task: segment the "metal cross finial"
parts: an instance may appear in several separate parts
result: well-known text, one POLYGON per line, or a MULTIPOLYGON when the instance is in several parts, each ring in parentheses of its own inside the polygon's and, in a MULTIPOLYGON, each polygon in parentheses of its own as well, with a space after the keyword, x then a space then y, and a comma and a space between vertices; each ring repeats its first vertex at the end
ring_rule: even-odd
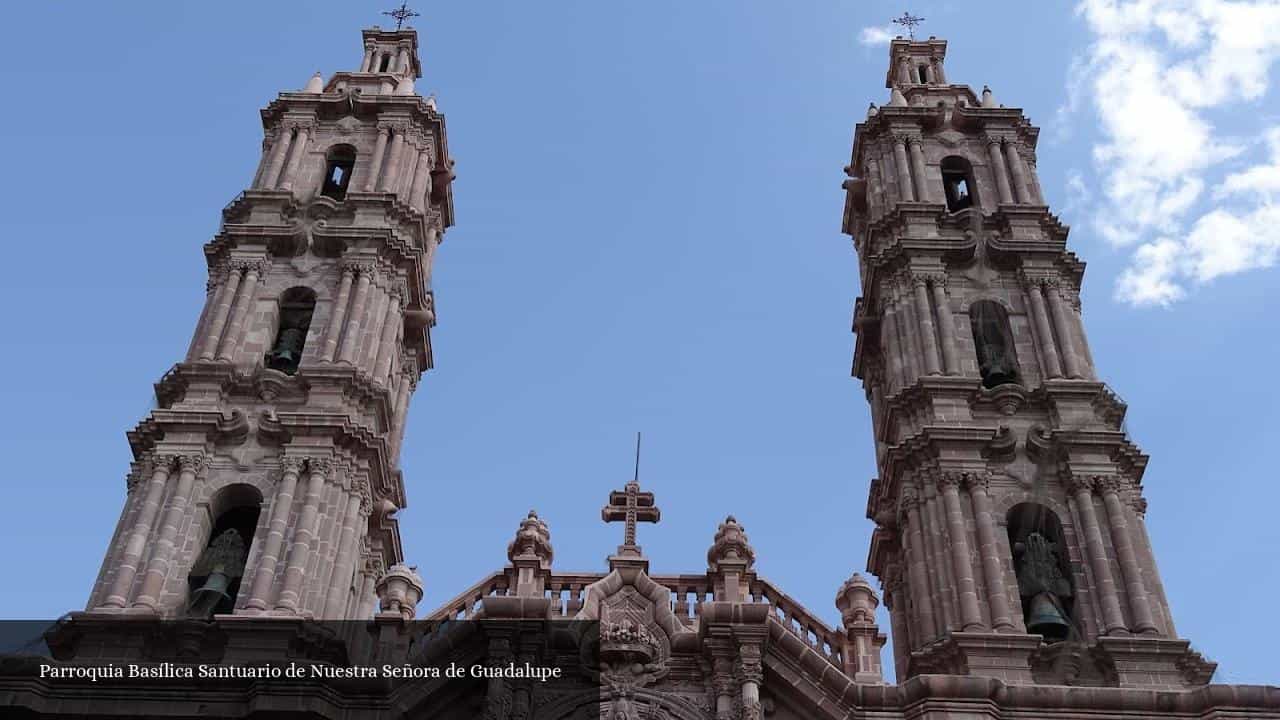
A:
POLYGON ((638 480, 640 434, 637 433, 636 471, 633 480, 627 483, 622 491, 611 491, 609 498, 609 504, 602 508, 602 519, 606 522, 624 521, 624 542, 618 549, 618 555, 625 557, 641 557, 641 549, 636 543, 636 526, 638 522, 659 522, 660 512, 655 504, 653 492, 641 492, 638 480))
POLYGON ((391 11, 384 11, 382 14, 390 16, 397 21, 396 31, 400 30, 404 21, 410 18, 419 16, 420 14, 411 10, 407 6, 407 2, 403 2, 399 8, 391 11))
POLYGON ((906 28, 910 39, 914 41, 914 28, 924 22, 926 18, 911 15, 910 13, 904 11, 902 16, 891 20, 892 23, 897 24, 906 28))

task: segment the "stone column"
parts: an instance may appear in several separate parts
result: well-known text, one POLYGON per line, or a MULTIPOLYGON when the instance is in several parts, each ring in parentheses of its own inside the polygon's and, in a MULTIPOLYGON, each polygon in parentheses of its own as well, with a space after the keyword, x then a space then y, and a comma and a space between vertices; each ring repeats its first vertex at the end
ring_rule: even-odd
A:
POLYGON ((324 604, 324 609, 321 618, 325 620, 337 620, 346 619, 346 613, 355 567, 356 556, 358 549, 358 536, 368 524, 361 522, 362 518, 367 520, 372 507, 370 489, 367 481, 360 480, 348 495, 338 547, 337 559, 329 583, 329 591, 324 604))
POLYGON ((390 295, 383 322, 381 335, 372 365, 375 380, 385 382, 391 368, 392 361, 396 356, 396 341, 402 325, 400 311, 402 302, 406 294, 406 290, 402 282, 397 281, 390 290, 390 295))
POLYGON ((887 582, 885 588, 885 603, 890 615, 890 624, 893 637, 893 650, 895 673, 895 677, 905 679, 907 675, 907 667, 913 642, 907 616, 907 612, 900 578, 891 582, 887 582))
POLYGON ((152 527, 159 513, 171 469, 177 458, 172 455, 158 455, 153 458, 153 470, 141 507, 127 541, 109 591, 101 607, 123 609, 128 605, 134 580, 137 575, 152 527))
POLYGON ((936 56, 931 58, 930 64, 935 82, 939 84, 947 84, 943 62, 942 58, 936 56))
POLYGON ((312 550, 311 546, 317 535, 319 523, 319 509, 328 476, 332 468, 332 460, 312 457, 306 461, 309 475, 303 510, 299 514, 285 572, 284 583, 275 606, 275 610, 295 614, 299 611, 301 592, 306 568, 312 550))
POLYGON ((397 180, 403 151, 405 128, 398 125, 394 127, 386 163, 386 171, 378 183, 378 191, 394 191, 394 185, 397 180))
POLYGON ((271 601, 269 596, 284 543, 284 537, 292 507, 297 482, 304 461, 299 457, 284 456, 281 460, 281 474, 272 502, 268 530, 244 609, 261 612, 267 609, 271 601))
POLYGON ((987 141, 988 158, 997 188, 1000 204, 1009 204, 1014 202, 1012 191, 1004 158, 1001 151, 1001 142, 999 138, 989 137, 987 141))
POLYGON ((368 72, 370 68, 372 60, 374 47, 371 45, 367 45, 364 49, 364 54, 361 63, 359 72, 368 72))
POLYGON ((996 534, 996 529, 988 493, 989 477, 986 473, 965 473, 963 479, 970 498, 982 564, 984 581, 987 589, 992 625, 997 632, 1014 630, 1010 612, 1007 592, 996 534))
POLYGON ((922 353, 917 342, 918 334, 918 325, 916 321, 909 277, 904 274, 896 277, 892 286, 893 301, 898 308, 897 321, 902 341, 902 353, 905 377, 903 385, 911 385, 923 372, 921 365, 922 353))
POLYGON ((759 688, 762 681, 762 648, 760 644, 755 642, 744 643, 739 647, 738 666, 738 674, 741 679, 741 696, 742 720, 761 720, 763 716, 759 693, 759 688))
POLYGON ((338 293, 334 301, 328 325, 325 332, 325 339, 321 354, 323 360, 332 362, 335 358, 350 297, 350 293, 356 272, 356 268, 352 264, 344 262, 341 267, 341 278, 338 293))
POLYGON ((373 268, 372 263, 359 263, 356 268, 358 273, 357 287, 354 300, 350 309, 342 339, 339 361, 346 363, 355 363, 355 353, 360 337, 363 319, 367 311, 367 301, 373 268))
POLYGON ((378 135, 373 153, 371 157, 371 162, 369 170, 369 174, 365 181, 363 188, 365 192, 372 192, 377 185, 381 170, 387 145, 390 128, 386 126, 381 126, 378 130, 378 135))
POLYGON ((935 274, 930 277, 931 288, 938 318, 938 328, 941 345, 942 357, 946 375, 960 375, 960 367, 955 344, 955 331, 954 317, 950 308, 946 291, 946 274, 935 274))
POLYGON ((430 154, 428 148, 423 147, 419 152, 409 198, 411 206, 421 211, 425 211, 427 204, 426 196, 429 191, 430 154))
POLYGON ((1126 628, 1109 564, 1103 539, 1097 519, 1092 497, 1094 478, 1078 475, 1071 478, 1070 491, 1083 525, 1083 539, 1095 586, 1103 613, 1104 635, 1123 633, 1126 628))
POLYGON ((402 368, 402 383, 395 402, 393 417, 395 423, 393 449, 393 457, 397 457, 405 431, 408 405, 417 383, 417 371, 415 365, 407 361, 402 368))
POLYGON ((267 165, 261 178, 260 187, 267 189, 275 189, 279 181, 279 177, 283 167, 286 152, 289 147, 295 128, 291 125, 284 125, 279 128, 267 165))
POLYGON ((395 70, 399 74, 406 75, 412 72, 408 49, 403 47, 399 47, 395 70))
POLYGON ((310 126, 302 125, 297 128, 297 135, 289 154, 288 160, 279 186, 280 190, 291 190, 297 175, 300 163, 308 143, 311 130, 310 126))
POLYGON ((934 329, 933 314, 928 297, 927 278, 922 275, 912 276, 916 309, 920 324, 920 330, 923 337, 924 361, 926 373, 930 375, 940 375, 940 368, 938 354, 938 346, 934 329))
POLYGON ((368 314, 363 324, 361 358, 359 363, 366 372, 372 373, 378 348, 380 344, 382 329, 390 299, 390 289, 375 285, 371 290, 372 295, 368 314))
POLYGON ((895 163, 897 169, 899 192, 902 201, 914 201, 916 197, 913 190, 906 149, 907 137, 900 135, 895 135, 893 139, 895 163))
POLYGON ((915 193, 917 200, 924 202, 929 201, 931 196, 922 148, 922 139, 912 135, 908 140, 910 152, 911 168, 914 179, 915 193))
POLYGON ((938 488, 942 495, 950 537, 951 560, 953 565, 960 608, 962 631, 986 630, 979 605, 963 511, 959 497, 960 474, 952 472, 943 472, 938 477, 938 488))
POLYGON ((1061 346, 1061 360, 1065 367, 1065 376, 1071 378, 1079 378, 1083 377, 1073 339, 1074 332, 1068 317, 1061 293, 1061 289, 1057 278, 1047 278, 1045 284, 1049 307, 1056 331, 1056 336, 1061 346))
POLYGON ((1050 378, 1057 378, 1063 376, 1054 344, 1054 339, 1048 318, 1042 293, 1041 280, 1036 278, 1025 278, 1024 283, 1032 313, 1032 319, 1035 325, 1038 338, 1046 376, 1050 378))
POLYGON ((935 586, 941 624, 940 636, 955 628, 957 624, 955 613, 951 563, 945 550, 949 540, 942 535, 946 521, 940 506, 935 484, 929 482, 926 475, 925 480, 923 513, 928 520, 927 537, 929 556, 929 568, 937 579, 935 586))
POLYGON ((1124 506, 1119 496, 1120 480, 1116 477, 1103 477, 1101 481, 1101 491, 1107 513, 1113 544, 1125 586, 1135 630, 1144 635, 1157 634, 1157 627, 1153 618, 1142 574, 1128 526, 1124 506))
POLYGON ((942 634, 935 618, 929 581, 927 575, 919 497, 915 488, 904 488, 900 503, 900 510, 905 516, 905 521, 899 519, 899 526, 906 529, 903 539, 907 541, 909 582, 922 633, 916 645, 921 646, 942 634))
POLYGON ((199 356, 200 360, 213 360, 215 356, 240 284, 241 275, 244 269, 243 265, 232 262, 226 264, 227 277, 219 289, 215 303, 214 313, 199 356))
POLYGON ((361 583, 357 603, 357 610, 355 614, 355 619, 366 619, 372 617, 377 602, 376 587, 384 572, 384 564, 381 557, 370 551, 366 551, 365 543, 362 539, 361 544, 362 549, 361 558, 363 564, 361 568, 361 583))
POLYGON ((181 455, 177 459, 180 473, 178 483, 166 508, 141 587, 132 607, 154 611, 159 611, 159 601, 165 581, 169 575, 172 557, 176 547, 176 536, 188 509, 196 476, 203 467, 204 459, 201 454, 181 455))
POLYGON ((233 360, 244 330, 245 320, 255 302, 256 291, 260 276, 265 275, 270 261, 261 259, 255 260, 240 261, 245 273, 245 280, 238 293, 231 319, 220 342, 217 357, 218 361, 229 361, 233 360))
POLYGON ((896 311, 891 297, 884 297, 889 295, 888 291, 883 291, 881 303, 882 307, 880 333, 880 342, 881 352, 885 355, 886 374, 889 379, 892 391, 905 386, 901 354, 903 350, 898 334, 896 311))
POLYGON ((1020 204, 1031 204, 1033 200, 1027 185, 1024 169, 1016 141, 1006 138, 1004 149, 1012 177, 1013 190, 1016 200, 1020 204))

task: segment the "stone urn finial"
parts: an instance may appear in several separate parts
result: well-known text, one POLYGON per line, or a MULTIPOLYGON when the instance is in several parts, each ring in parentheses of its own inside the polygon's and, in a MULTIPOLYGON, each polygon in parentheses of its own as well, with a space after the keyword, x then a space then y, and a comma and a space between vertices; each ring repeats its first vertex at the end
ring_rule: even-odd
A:
POLYGON ((840 610, 844 626, 876 624, 875 612, 879 604, 879 600, 873 588, 863 576, 855 572, 850 578, 843 583, 838 592, 835 601, 836 607, 840 610))
POLYGON ((321 94, 323 91, 324 82, 321 74, 318 70, 308 81, 302 92, 309 94, 321 94))
POLYGON ((744 529, 733 516, 729 515, 724 522, 719 524, 713 543, 707 554, 708 566, 713 573, 719 571, 722 565, 731 565, 746 570, 754 566, 755 554, 749 542, 744 529))
POLYGON ((416 606, 423 596, 424 584, 415 567, 410 567, 402 563, 398 563, 390 568, 377 584, 376 589, 380 604, 380 610, 385 613, 398 613, 406 620, 412 620, 416 615, 416 606))
POLYGON ((507 551, 508 559, 514 563, 519 559, 536 558, 543 568, 549 568, 553 558, 553 549, 550 538, 549 528, 546 522, 540 519, 535 510, 530 510, 526 518, 521 522, 514 539, 509 543, 507 551))
POLYGON ((985 85, 984 84, 981 95, 981 107, 986 108, 994 108, 998 106, 994 98, 994 96, 989 86, 985 85))

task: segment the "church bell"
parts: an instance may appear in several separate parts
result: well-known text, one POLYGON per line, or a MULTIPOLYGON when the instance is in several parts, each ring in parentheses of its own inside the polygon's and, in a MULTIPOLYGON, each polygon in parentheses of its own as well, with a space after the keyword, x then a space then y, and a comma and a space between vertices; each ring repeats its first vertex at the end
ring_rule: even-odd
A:
POLYGON ((1058 605, 1047 593, 1041 593, 1033 597, 1026 624, 1028 632, 1042 635, 1048 638, 1060 639, 1067 637, 1070 626, 1058 605))
POLYGON ((216 571, 209 575, 203 585, 192 593, 188 606, 188 617, 207 618, 211 616, 218 605, 224 601, 230 602, 233 598, 226 592, 230 585, 230 578, 222 572, 216 571))

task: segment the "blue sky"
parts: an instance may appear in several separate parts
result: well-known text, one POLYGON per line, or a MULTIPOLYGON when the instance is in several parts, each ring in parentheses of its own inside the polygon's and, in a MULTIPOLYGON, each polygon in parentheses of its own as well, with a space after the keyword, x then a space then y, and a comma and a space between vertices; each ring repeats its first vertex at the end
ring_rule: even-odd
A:
MULTIPOLYGON (((457 163, 456 224, 437 257, 436 363, 415 397, 403 460, 411 505, 400 515, 406 553, 427 581, 426 607, 434 607, 505 562, 505 545, 531 506, 550 523, 558 569, 599 570, 622 530, 599 522, 599 507, 630 475, 635 430, 646 432, 641 483, 656 492, 664 520, 639 532, 655 572, 700 572, 717 523, 731 512, 747 527, 761 573, 834 625, 833 594, 850 572, 863 570, 871 523, 863 518, 868 480, 875 474, 868 413, 859 382, 849 377, 857 260, 840 227, 842 181, 854 125, 870 102, 884 103, 887 51, 878 36, 901 3, 863 2, 551 2, 432 3, 420 8, 424 74, 417 89, 437 93, 457 163)), ((1038 156, 1044 193, 1072 230, 1071 248, 1090 264, 1083 293, 1086 324, 1101 374, 1130 405, 1129 430, 1152 459, 1145 480, 1150 531, 1179 632, 1220 664, 1219 682, 1275 682, 1274 554, 1280 543, 1277 504, 1277 272, 1280 104, 1274 87, 1280 7, 1218 2, 1089 2, 1077 8, 1061 4, 923 2, 910 9, 928 19, 924 32, 949 39, 948 78, 993 91, 1043 127, 1038 156)), ((220 209, 251 180, 261 144, 260 109, 280 90, 300 88, 312 72, 355 68, 360 58, 359 28, 381 21, 379 4, 342 2, 223 3, 26 3, 8 7, 0 71, 8 97, 0 128, 8 143, 0 186, 4 269, 0 372, 9 382, 2 430, 4 502, 0 504, 0 617, 49 617, 83 606, 122 502, 129 452, 123 435, 149 411, 152 385, 184 352, 205 294, 201 246, 216 231, 220 209)))

